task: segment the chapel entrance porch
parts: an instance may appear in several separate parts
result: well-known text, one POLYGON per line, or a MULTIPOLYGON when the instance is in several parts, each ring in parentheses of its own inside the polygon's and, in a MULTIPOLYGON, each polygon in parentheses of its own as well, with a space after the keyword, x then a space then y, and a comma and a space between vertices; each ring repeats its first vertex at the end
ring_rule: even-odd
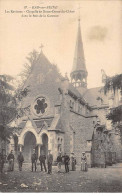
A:
POLYGON ((25 162, 31 162, 31 156, 33 152, 33 149, 35 149, 37 154, 38 150, 36 146, 36 139, 35 135, 31 132, 27 132, 27 134, 25 136, 23 150, 23 154, 25 162))
POLYGON ((24 141, 23 145, 20 150, 21 151, 22 151, 24 158, 24 162, 29 163, 31 162, 31 156, 33 153, 34 148, 38 158, 39 158, 40 154, 45 154, 47 158, 48 152, 48 137, 46 133, 43 133, 40 137, 40 143, 37 143, 37 140, 35 135, 30 131, 28 131, 24 136, 24 141))

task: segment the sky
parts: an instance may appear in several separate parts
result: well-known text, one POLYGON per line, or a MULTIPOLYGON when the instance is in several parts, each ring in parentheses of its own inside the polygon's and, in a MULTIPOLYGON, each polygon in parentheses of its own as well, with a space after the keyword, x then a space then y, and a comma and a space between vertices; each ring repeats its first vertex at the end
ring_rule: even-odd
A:
MULTIPOLYGON (((0 3, 0 74, 7 74, 15 76, 19 74, 23 70, 23 66, 26 62, 26 56, 35 49, 39 52, 41 51, 40 45, 43 44, 43 52, 51 63, 56 63, 63 76, 67 72, 69 77, 72 68, 74 55, 77 31, 78 23, 79 7, 80 5, 81 28, 84 52, 85 56, 86 66, 88 73, 88 88, 96 87, 102 85, 101 80, 101 69, 103 69, 108 76, 110 76, 121 73, 122 61, 122 16, 122 1, 93 0, 65 1, 48 1, 34 0, 36 1, 28 0, 23 1, 9 0, 1 0, 0 3), (59 14, 59 17, 21 17, 21 13, 4 13, 11 10, 18 11, 25 10, 24 6, 32 7, 33 6, 57 6, 56 10, 68 10, 73 12, 71 13, 67 13, 59 14)), ((31 8, 27 8, 27 10, 32 10, 31 8)), ((39 9, 33 9, 34 11, 39 9)))

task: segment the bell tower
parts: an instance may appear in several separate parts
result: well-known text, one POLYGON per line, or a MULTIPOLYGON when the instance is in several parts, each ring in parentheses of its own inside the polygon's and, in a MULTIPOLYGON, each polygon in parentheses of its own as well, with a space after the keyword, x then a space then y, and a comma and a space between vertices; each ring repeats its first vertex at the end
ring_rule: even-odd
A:
POLYGON ((87 77, 88 73, 87 72, 85 63, 84 54, 82 39, 81 35, 80 18, 78 20, 78 29, 76 42, 75 51, 74 57, 72 70, 70 74, 71 78, 71 83, 76 87, 83 87, 85 90, 87 87, 87 77))

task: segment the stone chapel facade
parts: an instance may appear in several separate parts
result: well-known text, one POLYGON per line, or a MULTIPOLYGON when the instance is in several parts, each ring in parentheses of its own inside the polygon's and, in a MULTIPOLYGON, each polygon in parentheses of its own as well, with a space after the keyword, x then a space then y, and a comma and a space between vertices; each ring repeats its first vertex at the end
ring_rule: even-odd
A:
POLYGON ((107 124, 106 115, 110 107, 110 101, 116 100, 111 98, 111 94, 105 96, 101 87, 97 88, 87 89, 87 79, 88 73, 86 68, 84 54, 80 25, 80 19, 78 22, 78 30, 72 71, 70 75, 71 77, 71 83, 67 76, 63 77, 53 77, 52 72, 52 65, 42 51, 39 55, 36 63, 33 67, 32 72, 25 83, 25 87, 29 86, 30 91, 27 97, 22 101, 22 106, 29 107, 29 110, 25 116, 21 118, 18 124, 19 129, 15 134, 15 138, 11 138, 10 149, 14 149, 15 153, 22 151, 26 161, 30 162, 31 152, 34 148, 39 156, 42 151, 47 155, 48 150, 51 150, 55 161, 59 152, 70 154, 74 152, 77 160, 77 164, 80 164, 81 160, 81 153, 85 150, 89 167, 96 166, 100 166, 105 167, 106 163, 110 164, 116 162, 116 158, 122 159, 122 147, 120 141, 112 130, 107 128, 107 124), (119 151, 117 155, 114 145, 119 145, 119 151), (47 67, 49 71, 45 70, 42 74, 41 67, 47 67), (97 98, 102 96, 102 101, 97 98), (110 139, 114 133, 113 140, 110 139), (117 144, 115 140, 120 142, 117 144))

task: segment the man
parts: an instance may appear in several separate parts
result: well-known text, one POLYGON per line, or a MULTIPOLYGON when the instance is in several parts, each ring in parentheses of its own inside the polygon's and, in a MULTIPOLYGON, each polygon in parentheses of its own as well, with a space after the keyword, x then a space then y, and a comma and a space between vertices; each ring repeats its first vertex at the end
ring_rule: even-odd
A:
POLYGON ((76 170, 76 159, 73 151, 71 154, 71 170, 74 171, 76 170))
POLYGON ((24 156, 23 158, 22 152, 20 152, 17 158, 19 166, 19 171, 22 171, 22 165, 24 161, 24 156))
POLYGON ((33 149, 33 153, 31 157, 32 167, 32 173, 33 171, 34 166, 35 168, 35 173, 37 169, 37 164, 36 166, 37 162, 37 156, 35 152, 35 149, 33 149))
POLYGON ((57 158, 57 161, 58 171, 59 173, 61 169, 62 159, 61 152, 59 152, 59 154, 57 158))
POLYGON ((53 154, 52 156, 50 149, 48 152, 47 162, 48 164, 48 174, 51 174, 52 172, 52 168, 53 158, 53 154))
POLYGON ((70 159, 68 155, 65 153, 64 156, 65 171, 66 173, 69 172, 69 163, 70 159))
POLYGON ((81 171, 88 171, 87 164, 87 160, 85 152, 82 152, 81 161, 81 171))
POLYGON ((42 172, 43 170, 43 166, 45 170, 46 173, 47 171, 47 169, 45 164, 46 156, 45 157, 44 153, 42 153, 39 158, 41 169, 42 172))
POLYGON ((10 154, 9 154, 7 159, 9 163, 9 169, 7 170, 12 171, 14 170, 14 159, 13 150, 11 150, 10 154))
POLYGON ((3 171, 4 163, 4 158, 3 153, 0 153, 0 173, 4 172, 3 171))

